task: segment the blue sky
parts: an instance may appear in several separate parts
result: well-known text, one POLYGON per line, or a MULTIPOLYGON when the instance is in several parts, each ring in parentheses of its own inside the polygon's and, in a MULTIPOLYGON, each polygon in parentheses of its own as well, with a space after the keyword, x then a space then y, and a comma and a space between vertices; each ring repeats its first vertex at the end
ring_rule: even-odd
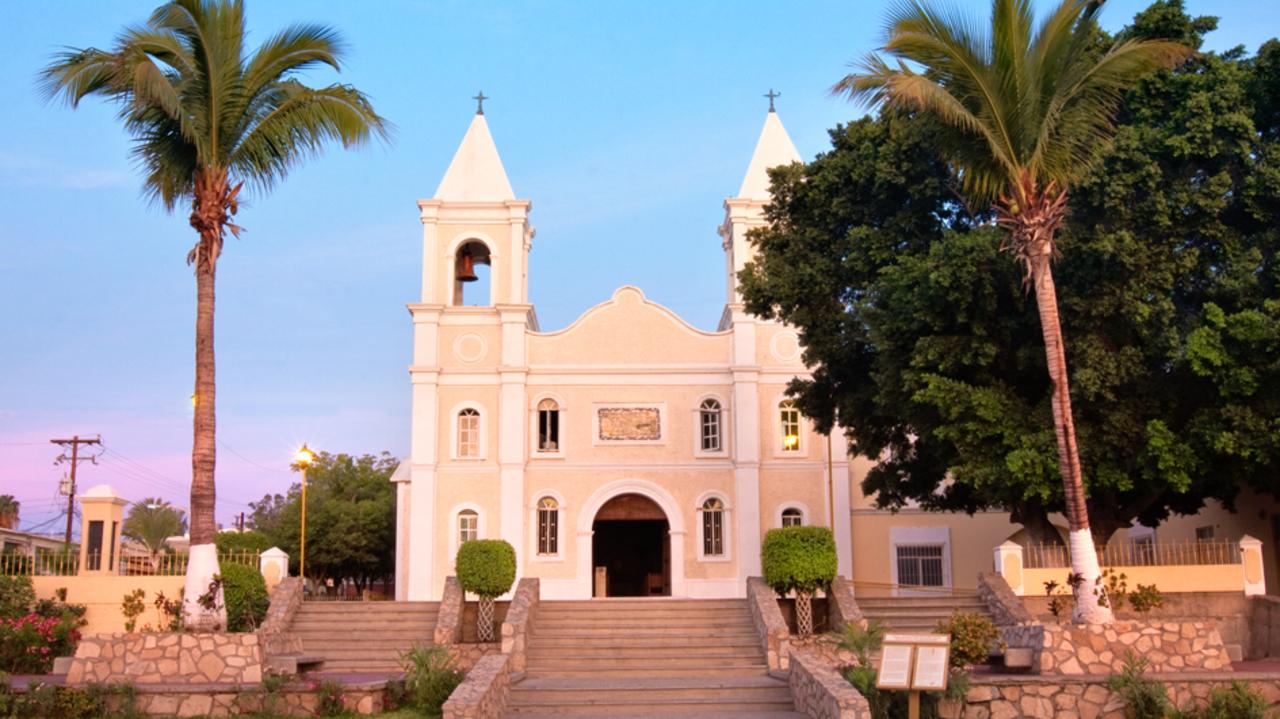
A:
MULTIPOLYGON (((220 264, 217 329, 220 520, 226 522, 266 492, 283 492, 292 480, 286 464, 298 443, 337 452, 408 451, 411 326, 404 304, 416 300, 421 252, 415 200, 431 196, 475 108, 470 96, 484 89, 487 117, 517 196, 533 200, 532 221, 538 232, 530 262, 530 293, 544 330, 562 327, 621 284, 634 284, 699 327, 714 328, 724 300, 723 261, 716 230, 724 197, 736 193, 768 105, 762 94, 776 87, 780 116, 806 159, 826 149, 828 129, 860 112, 826 92, 850 61, 876 46, 886 2, 510 2, 250 2, 247 13, 253 42, 293 21, 317 21, 338 27, 351 47, 341 80, 362 88, 397 128, 392 144, 348 153, 334 149, 296 171, 272 195, 252 197, 237 219, 248 231, 228 244, 220 264)), ((131 499, 157 494, 185 507, 189 466, 195 282, 183 259, 194 238, 183 217, 146 204, 128 157, 129 143, 107 106, 92 100, 74 112, 41 101, 34 75, 61 46, 107 46, 120 27, 146 19, 155 2, 7 3, 7 41, 0 62, 0 249, 0 490, 24 501, 23 526, 56 529, 58 467, 49 437, 100 433, 108 450, 97 465, 81 466, 80 488, 107 481, 131 499)), ((1188 1, 1192 13, 1228 12, 1208 42, 1210 50, 1244 44, 1251 51, 1280 28, 1280 4, 1255 0, 1226 3, 1188 1)), ((1108 28, 1123 26, 1146 2, 1112 0, 1103 17, 1108 28)), ((327 84, 335 75, 317 72, 307 80, 327 84)), ((983 12, 987 2, 962 3, 983 12)))

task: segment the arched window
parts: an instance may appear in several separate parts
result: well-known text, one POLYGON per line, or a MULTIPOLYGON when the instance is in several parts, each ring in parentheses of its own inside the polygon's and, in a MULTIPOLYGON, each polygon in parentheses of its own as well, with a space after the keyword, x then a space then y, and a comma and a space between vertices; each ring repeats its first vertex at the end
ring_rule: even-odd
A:
POLYGON ((558 555, 559 507, 557 501, 551 497, 544 497, 538 501, 537 515, 538 529, 538 555, 558 555))
POLYGON ((714 399, 706 399, 701 403, 700 412, 700 447, 703 452, 717 452, 722 450, 722 420, 720 403, 714 399))
POLYGON ((801 451, 801 443, 802 437, 800 412, 793 401, 787 400, 779 405, 780 436, 782 451, 790 453, 801 451))
POLYGON ((718 557, 724 555, 724 503, 719 499, 714 497, 705 501, 702 507, 703 545, 703 555, 709 557, 718 557))
POLYGON ((538 424, 538 432, 537 451, 547 453, 560 452, 559 421, 560 410, 557 401, 548 398, 540 401, 537 406, 538 424))
POLYGON ((481 417, 479 411, 473 408, 464 408, 458 413, 457 422, 457 457, 462 458, 476 458, 480 457, 481 442, 480 437, 480 425, 481 417))
POLYGON ((459 512, 457 516, 458 545, 460 546, 464 543, 479 538, 479 516, 477 512, 468 508, 459 512))
POLYGON ((782 511, 781 518, 781 527, 803 526, 804 522, 804 516, 801 509, 794 507, 787 507, 782 511))
POLYGON ((485 244, 477 240, 470 240, 459 247, 454 258, 454 306, 486 306, 490 304, 491 282, 491 253, 485 244), (471 301, 466 300, 469 293, 471 301))

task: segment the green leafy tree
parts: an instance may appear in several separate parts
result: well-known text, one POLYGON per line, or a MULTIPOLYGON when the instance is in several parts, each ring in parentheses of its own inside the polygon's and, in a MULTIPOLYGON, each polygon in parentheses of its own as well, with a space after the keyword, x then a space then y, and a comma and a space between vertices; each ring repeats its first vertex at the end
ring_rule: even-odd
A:
MULTIPOLYGON (((309 579, 351 580, 359 588, 394 575, 395 527, 395 487, 389 480, 399 461, 388 454, 357 456, 319 452, 307 471, 307 553, 306 570, 309 579)), ((265 495, 261 501, 251 504, 250 527, 290 555, 291 572, 298 569, 301 504, 300 484, 294 484, 286 495, 265 495)))
POLYGON ((264 533, 254 530, 246 530, 244 531, 225 531, 219 532, 216 538, 216 546, 220 554, 259 554, 272 547, 270 538, 264 533))
POLYGON ((144 545, 150 554, 153 566, 157 563, 160 554, 166 550, 168 538, 184 534, 187 528, 187 523, 184 513, 165 500, 149 497, 131 505, 123 526, 123 535, 144 545))
MULTIPOLYGON (((1242 486, 1273 492, 1280 463, 1277 284, 1278 207, 1276 83, 1269 80, 1280 56, 1280 44, 1270 41, 1250 60, 1238 52, 1201 54, 1172 71, 1151 75, 1128 94, 1119 115, 1115 141, 1073 190, 1071 219, 1057 235, 1064 252, 1055 264, 1073 377, 1072 394, 1092 531, 1099 542, 1137 519, 1153 527, 1173 513, 1194 513, 1211 497, 1230 506, 1242 486)), ((839 419, 856 452, 883 459, 870 470, 862 489, 886 509, 912 502, 939 511, 1008 510, 1039 542, 1061 541, 1047 516, 1065 508, 1037 308, 1022 289, 1019 270, 1000 255, 1000 234, 980 205, 973 213, 962 202, 934 116, 892 108, 832 131, 832 149, 807 166, 776 169, 769 227, 757 235, 758 260, 742 279, 750 310, 798 326, 814 379, 792 385, 799 405, 825 429, 839 419)), ((1188 18, 1179 2, 1158 2, 1139 15, 1121 37, 1170 37, 1193 46, 1216 24, 1213 18, 1188 18)))
POLYGON ((979 203, 993 203, 997 223, 1008 232, 1006 246, 1024 268, 1027 283, 1035 289, 1051 386, 1052 416, 1071 538, 1072 569, 1086 580, 1077 594, 1076 620, 1090 622, 1110 621, 1110 612, 1094 598, 1092 588, 1100 573, 1091 532, 1071 403, 1068 373, 1051 260, 1058 252, 1054 236, 1068 214, 1068 190, 1085 176, 1112 136, 1114 114, 1125 92, 1153 70, 1173 65, 1189 56, 1190 48, 1172 41, 1125 37, 1102 48, 1095 16, 1102 4, 1083 0, 1063 0, 1037 25, 1029 0, 993 0, 990 27, 919 1, 901 5, 890 14, 888 37, 881 51, 900 61, 895 67, 874 53, 835 87, 861 101, 925 113, 937 119, 942 151, 954 166, 964 192, 979 203), (907 63, 919 64, 924 72, 915 72, 907 63))
MULTIPOLYGON (((186 597, 199 597, 218 570, 215 547, 215 421, 214 292, 216 267, 227 231, 238 236, 242 228, 232 223, 245 182, 264 193, 284 178, 289 170, 333 140, 348 148, 366 143, 372 136, 386 136, 388 127, 363 94, 349 85, 335 84, 313 89, 295 77, 323 65, 338 70, 343 47, 335 30, 315 24, 296 24, 267 38, 259 48, 246 56, 244 5, 240 0, 176 0, 158 7, 145 23, 125 28, 112 49, 74 49, 58 55, 40 76, 47 95, 76 106, 87 97, 99 96, 116 103, 124 128, 135 139, 134 155, 145 172, 145 192, 171 210, 190 201, 189 223, 199 238, 186 257, 195 270, 197 294, 191 509, 192 560, 188 565, 186 597)), ((225 610, 220 601, 207 611, 192 599, 184 604, 188 625, 225 625, 225 610)))
POLYGON ((6 494, 0 496, 0 528, 13 529, 17 527, 20 513, 21 503, 12 495, 6 494))

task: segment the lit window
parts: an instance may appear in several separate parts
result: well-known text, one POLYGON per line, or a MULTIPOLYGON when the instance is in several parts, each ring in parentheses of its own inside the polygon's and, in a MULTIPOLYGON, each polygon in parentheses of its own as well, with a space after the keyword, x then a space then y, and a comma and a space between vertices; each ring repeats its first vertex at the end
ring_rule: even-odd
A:
POLYGON ((545 399, 539 402, 537 409, 538 419, 538 435, 537 452, 559 452, 559 407, 555 400, 545 399))
POLYGON ((803 514, 801 510, 795 507, 789 507, 783 510, 781 517, 781 526, 785 527, 802 526, 804 522, 803 514))
POLYGON ((800 411, 791 400, 780 404, 780 423, 782 447, 783 452, 799 452, 801 448, 801 428, 800 411))
POLYGON ((538 504, 538 555, 558 555, 558 539, 559 509, 557 501, 550 497, 543 497, 538 504))
POLYGON ((478 514, 473 510, 462 510, 458 515, 458 541, 459 545, 472 540, 478 539, 478 514))
POLYGON ((703 538, 703 556, 723 556, 724 552, 723 536, 724 514, 724 506, 722 501, 716 498, 712 498, 705 501, 702 508, 703 538))
POLYGON ((700 442, 701 450, 705 452, 716 452, 722 449, 721 413, 721 405, 716 399, 708 399, 702 402, 700 409, 700 442))
POLYGON ((476 410, 469 407, 460 411, 458 415, 457 432, 457 456, 461 458, 475 458, 480 456, 480 413, 476 410))

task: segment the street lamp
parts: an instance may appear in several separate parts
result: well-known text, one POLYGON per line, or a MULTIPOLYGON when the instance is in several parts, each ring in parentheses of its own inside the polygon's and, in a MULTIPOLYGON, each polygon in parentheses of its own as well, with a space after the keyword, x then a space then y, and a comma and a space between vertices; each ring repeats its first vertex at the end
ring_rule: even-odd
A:
POLYGON ((305 543, 306 521, 307 468, 315 460, 315 455, 304 443, 295 456, 295 463, 300 467, 301 475, 301 515, 300 538, 299 574, 305 586, 305 543))

